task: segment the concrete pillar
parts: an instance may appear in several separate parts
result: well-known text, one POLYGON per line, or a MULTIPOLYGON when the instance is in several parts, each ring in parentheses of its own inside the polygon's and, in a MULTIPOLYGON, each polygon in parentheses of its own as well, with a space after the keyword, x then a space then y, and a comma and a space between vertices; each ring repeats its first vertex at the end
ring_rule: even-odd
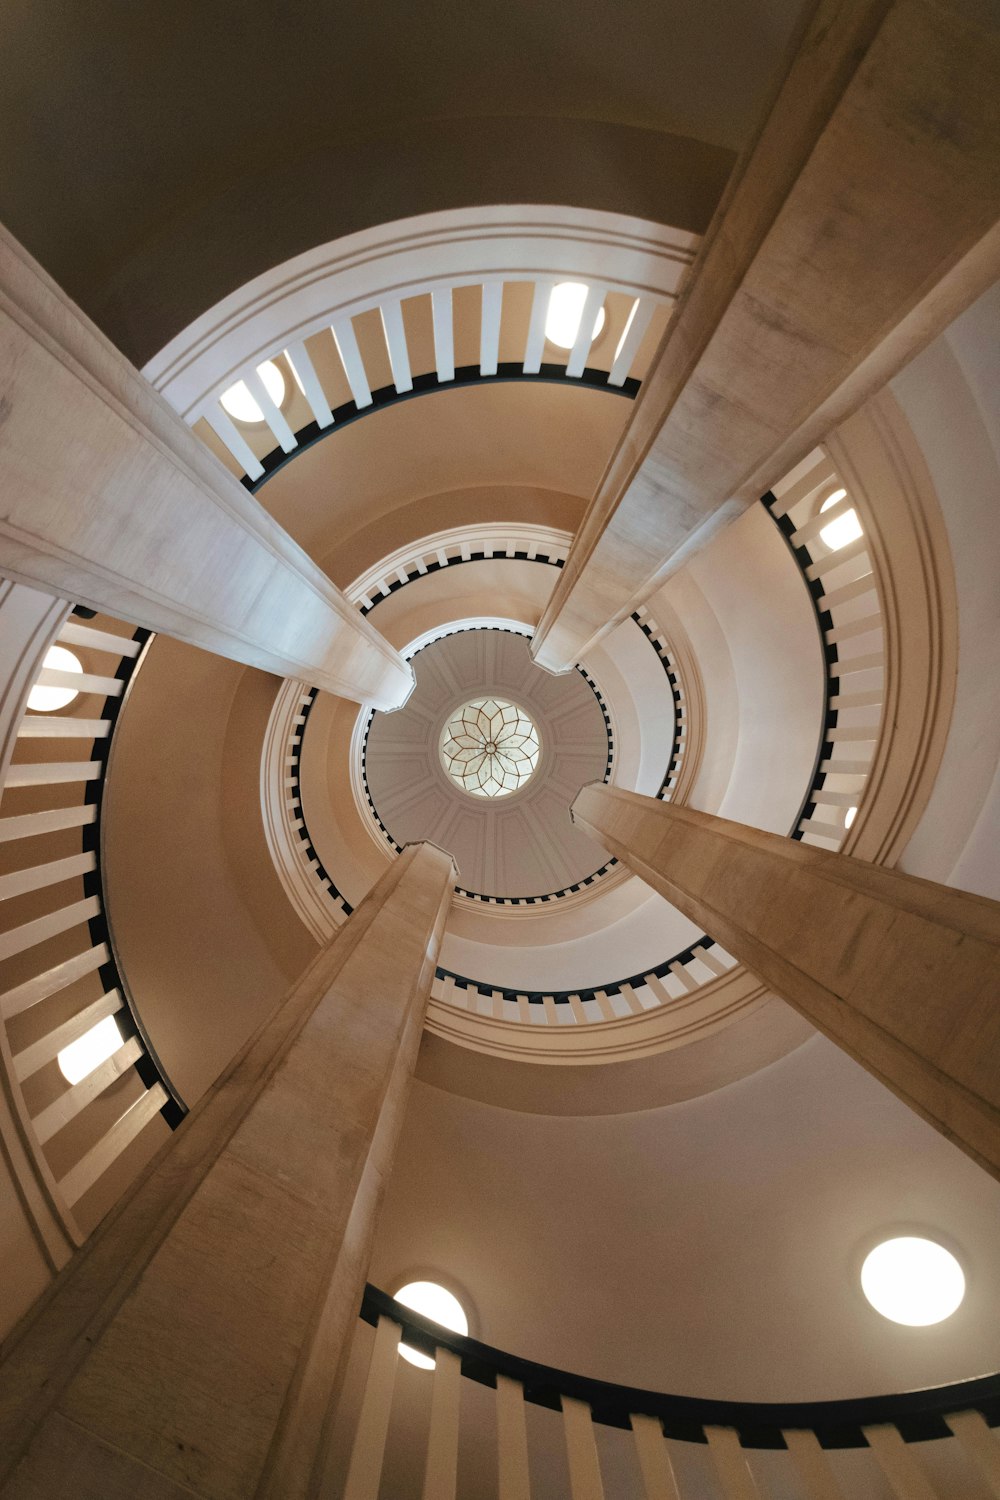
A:
POLYGON ((412 687, 412 670, 264 509, 202 444, 146 381, 82 314, 12 237, 0 228, 0 574, 55 595, 88 605, 264 670, 300 679, 347 698, 390 709, 401 705, 412 687))
POLYGON ((0 1492, 6 1500, 67 1494, 95 1500, 292 1500, 315 1493, 338 1374, 357 1319, 378 1206, 391 1168, 455 873, 450 857, 428 844, 408 847, 323 952, 224 1080, 192 1115, 142 1187, 57 1284, 55 1294, 0 1371, 0 1452, 23 1455, 0 1492))
POLYGON ((1000 903, 690 809, 600 785, 583 788, 572 807, 575 822, 720 943, 852 1057, 995 1176, 1000 1178, 1000 903))
POLYGON ((531 646, 538 663, 554 671, 568 670, 602 634, 626 616, 721 528, 752 503, 920 350, 1000 274, 1000 11, 972 0, 821 0, 762 132, 720 204, 675 317, 573 546, 531 646))

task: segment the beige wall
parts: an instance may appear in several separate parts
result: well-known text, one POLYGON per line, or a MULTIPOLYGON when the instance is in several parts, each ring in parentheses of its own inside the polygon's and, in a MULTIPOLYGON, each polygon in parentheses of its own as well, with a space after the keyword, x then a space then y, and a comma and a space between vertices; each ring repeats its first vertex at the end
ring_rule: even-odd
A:
POLYGON ((109 914, 130 988, 167 1072, 188 1104, 195 1102, 280 999, 316 949, 289 906, 267 857, 261 824, 259 778, 262 720, 278 681, 161 637, 137 676, 117 734, 105 806, 106 882, 109 914))
POLYGON ((973 306, 891 383, 921 447, 939 496, 954 565, 959 614, 959 661, 952 723, 937 781, 926 812, 899 863, 903 870, 1000 900, 1000 862, 996 859, 1000 829, 1000 716, 997 712, 996 686, 1000 665, 1000 520, 1000 365, 1000 285, 973 306))

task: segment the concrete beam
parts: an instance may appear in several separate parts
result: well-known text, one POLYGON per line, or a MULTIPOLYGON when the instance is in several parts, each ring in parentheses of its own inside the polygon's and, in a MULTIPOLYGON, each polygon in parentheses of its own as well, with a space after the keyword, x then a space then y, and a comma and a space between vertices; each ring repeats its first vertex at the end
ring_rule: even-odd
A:
POLYGON ((324 573, 206 448, 138 373, 7 233, 0 229, 0 573, 41 590, 115 615, 263 670, 307 681, 337 695, 386 709, 399 707, 413 686, 412 669, 342 595, 324 573))
POLYGON ((1000 903, 683 807, 594 784, 581 790, 572 808, 575 822, 742 962, 806 1018, 994 1176, 1000 1178, 1000 903))
POLYGON ((79 1473, 106 1500, 195 1495, 205 1500, 306 1500, 323 1468, 335 1394, 356 1325, 378 1210, 392 1164, 456 871, 449 855, 425 843, 405 849, 225 1075, 194 1110, 130 1197, 77 1254, 0 1366, 0 1494, 9 1498, 76 1493, 79 1473))
POLYGON ((1000 274, 1000 10, 977 0, 821 0, 761 134, 720 205, 678 310, 576 539, 532 645, 538 663, 563 672, 889 379, 1000 274))

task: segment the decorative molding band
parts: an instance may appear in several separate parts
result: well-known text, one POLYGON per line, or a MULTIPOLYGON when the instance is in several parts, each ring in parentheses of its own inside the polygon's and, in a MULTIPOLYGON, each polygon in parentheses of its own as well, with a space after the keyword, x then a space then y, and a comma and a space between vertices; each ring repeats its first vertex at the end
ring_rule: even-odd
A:
POLYGON ((208 401, 274 352, 388 302, 455 287, 509 281, 591 281, 654 303, 672 303, 680 292, 701 240, 696 234, 613 213, 532 205, 507 205, 466 210, 442 211, 377 226, 315 248, 289 260, 245 284, 200 316, 147 363, 142 372, 184 418, 193 424, 208 401))

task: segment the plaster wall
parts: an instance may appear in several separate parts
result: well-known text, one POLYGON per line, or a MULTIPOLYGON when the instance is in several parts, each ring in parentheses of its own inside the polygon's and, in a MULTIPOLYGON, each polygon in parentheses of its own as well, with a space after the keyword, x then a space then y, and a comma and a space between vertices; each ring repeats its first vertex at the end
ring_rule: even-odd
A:
POLYGON ((938 492, 952 554, 959 608, 959 662, 952 722, 936 784, 924 814, 898 865, 906 871, 1000 900, 1000 868, 996 855, 1000 824, 1000 716, 997 712, 996 685, 1000 669, 1000 381, 1000 287, 993 287, 891 383, 921 448, 938 492))
POLYGON ((259 762, 263 726, 258 720, 277 681, 166 638, 158 638, 136 678, 117 735, 105 802, 107 908, 130 987, 166 1070, 188 1105, 195 1102, 279 1001, 315 951, 315 945, 289 907, 268 859, 260 819, 259 762))

